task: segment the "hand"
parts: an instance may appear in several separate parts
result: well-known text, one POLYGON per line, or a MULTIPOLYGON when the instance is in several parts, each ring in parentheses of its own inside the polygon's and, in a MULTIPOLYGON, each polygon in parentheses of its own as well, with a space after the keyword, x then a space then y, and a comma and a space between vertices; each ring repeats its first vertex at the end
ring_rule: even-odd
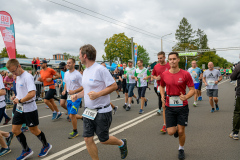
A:
POLYGON ((208 85, 205 81, 205 86, 209 86, 208 85))
POLYGON ((131 76, 132 79, 135 79, 135 76, 131 76))
POLYGON ((93 91, 92 91, 88 93, 90 99, 93 100, 97 99, 98 97, 98 93, 97 93, 93 91))
POLYGON ((161 80, 161 78, 159 74, 156 78, 156 80, 161 80))
POLYGON ((125 73, 124 78, 127 78, 127 75, 125 73))
POLYGON ((220 82, 216 81, 215 80, 215 84, 218 84, 220 82))
POLYGON ((47 83, 48 82, 51 82, 52 80, 52 78, 46 78, 47 83))
POLYGON ((69 93, 71 95, 75 94, 73 90, 69 90, 68 94, 69 93))
POLYGON ((203 78, 200 77, 197 79, 201 80, 203 78))
POLYGON ((59 88, 61 88, 61 84, 59 84, 59 88))
POLYGON ((183 101, 187 100, 186 95, 183 95, 181 91, 181 95, 179 97, 181 98, 179 99, 183 101))
POLYGON ((65 95, 66 93, 66 91, 64 91, 63 90, 62 95, 65 95))
POLYGON ((73 102, 75 102, 78 98, 77 99, 77 94, 75 94, 71 96, 72 103, 73 102))
POLYGON ((144 77, 143 80, 147 80, 147 77, 144 77))
POLYGON ((11 98, 12 102, 16 97, 17 96, 12 96, 11 98))
POLYGON ((16 97, 13 101, 14 104, 18 104, 19 102, 19 101, 16 97))
POLYGON ((42 82, 42 78, 40 76, 37 80, 41 82, 42 82))
POLYGON ((161 99, 162 103, 166 104, 165 103, 165 97, 162 96, 161 99))

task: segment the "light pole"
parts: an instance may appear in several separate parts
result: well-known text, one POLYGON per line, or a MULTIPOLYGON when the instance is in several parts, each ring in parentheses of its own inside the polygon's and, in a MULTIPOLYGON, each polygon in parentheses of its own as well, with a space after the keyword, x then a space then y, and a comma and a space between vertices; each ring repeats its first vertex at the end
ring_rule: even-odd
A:
POLYGON ((173 33, 168 33, 170 34, 167 34, 161 37, 161 51, 163 51, 162 38, 166 36, 171 35, 173 33))

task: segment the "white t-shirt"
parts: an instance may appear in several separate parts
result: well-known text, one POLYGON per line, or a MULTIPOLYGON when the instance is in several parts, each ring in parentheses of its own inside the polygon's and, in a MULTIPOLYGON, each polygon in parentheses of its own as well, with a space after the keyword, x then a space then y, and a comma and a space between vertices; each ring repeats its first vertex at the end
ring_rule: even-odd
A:
POLYGON ((71 73, 68 71, 65 73, 63 82, 65 83, 67 90, 68 93, 69 91, 70 90, 75 90, 81 87, 82 85, 82 75, 76 70, 75 70, 71 73))
MULTIPOLYGON (((2 108, 6 106, 5 99, 5 95, 1 95, 3 96, 0 96, 0 101, 3 101, 1 102, 0 103, 0 108, 2 108)), ((5 89, 5 87, 3 83, 3 79, 1 75, 0 76, 0 90, 3 89, 5 89)))
POLYGON ((203 77, 206 77, 206 79, 205 79, 208 84, 206 87, 206 89, 218 89, 218 85, 214 83, 216 82, 214 81, 218 81, 218 80, 221 75, 220 71, 215 69, 214 68, 211 72, 209 69, 207 70, 203 73, 203 77))
MULTIPOLYGON (((94 63, 93 65, 85 69, 83 73, 82 81, 82 85, 84 89, 84 97, 85 107, 92 109, 106 106, 106 105, 110 104, 110 94, 103 96, 100 97, 94 100, 91 100, 89 97, 88 93, 92 91, 97 92, 104 90, 106 88, 114 83, 116 83, 115 82, 112 76, 108 70, 107 69, 107 68, 97 63, 94 63)), ((98 110, 99 113, 104 113, 109 112, 113 109, 112 108, 111 106, 106 108, 98 110)))
MULTIPOLYGON (((36 91, 36 88, 34 83, 34 79, 32 75, 25 71, 19 76, 17 76, 16 83, 16 90, 17 94, 16 98, 20 99, 19 100, 25 97, 28 93, 28 92, 32 91, 36 91)), ((35 95, 33 98, 27 101, 32 103, 23 104, 23 112, 31 112, 37 110, 37 106, 35 101, 36 97, 35 95), (31 102, 32 100, 34 102, 31 102)))

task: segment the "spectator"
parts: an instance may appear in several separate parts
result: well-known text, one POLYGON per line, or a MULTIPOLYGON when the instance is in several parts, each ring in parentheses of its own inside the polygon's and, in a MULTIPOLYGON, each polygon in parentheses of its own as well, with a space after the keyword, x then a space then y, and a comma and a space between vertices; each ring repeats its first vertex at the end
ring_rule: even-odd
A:
POLYGON ((36 72, 37 68, 37 62, 35 58, 35 56, 32 61, 32 67, 36 72))
POLYGON ((9 73, 8 76, 7 75, 4 79, 4 82, 6 90, 6 102, 9 103, 10 101, 11 89, 13 86, 13 79, 14 81, 12 73, 9 73))
POLYGON ((47 59, 45 58, 43 59, 48 62, 47 63, 51 62, 50 61, 50 57, 49 60, 45 60, 47 59))
POLYGON ((40 70, 40 62, 39 57, 37 57, 36 62, 37 66, 37 70, 40 70))
POLYGON ((41 92, 41 91, 43 84, 42 82, 38 81, 38 78, 42 76, 40 76, 40 71, 39 70, 35 72, 34 79, 35 84, 36 88, 36 100, 43 100, 40 98, 41 92))

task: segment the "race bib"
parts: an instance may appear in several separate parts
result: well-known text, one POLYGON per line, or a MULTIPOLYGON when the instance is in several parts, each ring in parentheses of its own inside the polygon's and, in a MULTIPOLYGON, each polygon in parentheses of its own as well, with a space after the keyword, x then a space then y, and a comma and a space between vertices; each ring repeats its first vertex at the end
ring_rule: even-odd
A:
POLYGON ((71 95, 69 94, 68 93, 67 100, 71 100, 71 95))
POLYGON ((131 71, 126 72, 131 75, 132 74, 134 73, 131 71))
POLYGON ((125 79, 124 75, 122 75, 122 79, 125 79))
POLYGON ((97 110, 96 109, 92 109, 86 108, 83 113, 82 116, 89 119, 94 120, 97 114, 97 110))
POLYGON ((18 102, 16 109, 17 112, 22 113, 23 113, 23 104, 19 103, 18 102))
POLYGON ((45 86, 44 89, 45 91, 49 91, 49 86, 45 86))
POLYGON ((215 85, 215 81, 211 80, 209 80, 208 83, 208 85, 215 85))
POLYGON ((172 96, 170 97, 169 98, 169 103, 170 107, 176 106, 180 107, 178 106, 183 106, 183 101, 179 99, 181 98, 178 96, 172 96))
POLYGON ((140 78, 144 78, 143 75, 144 74, 138 74, 138 76, 136 77, 140 78))
POLYGON ((116 78, 116 82, 119 82, 118 78, 117 80, 116 78))

